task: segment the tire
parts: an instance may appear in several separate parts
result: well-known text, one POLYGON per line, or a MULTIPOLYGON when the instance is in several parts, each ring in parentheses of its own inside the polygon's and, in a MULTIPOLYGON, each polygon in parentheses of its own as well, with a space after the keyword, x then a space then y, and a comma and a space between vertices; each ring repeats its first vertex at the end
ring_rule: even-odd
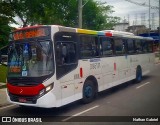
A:
POLYGON ((142 70, 140 66, 138 68, 137 66, 136 75, 136 80, 135 78, 136 82, 136 83, 140 83, 142 80, 142 70))
POLYGON ((96 96, 96 88, 94 84, 91 80, 87 80, 84 84, 83 89, 83 95, 82 102, 86 104, 92 102, 96 96))

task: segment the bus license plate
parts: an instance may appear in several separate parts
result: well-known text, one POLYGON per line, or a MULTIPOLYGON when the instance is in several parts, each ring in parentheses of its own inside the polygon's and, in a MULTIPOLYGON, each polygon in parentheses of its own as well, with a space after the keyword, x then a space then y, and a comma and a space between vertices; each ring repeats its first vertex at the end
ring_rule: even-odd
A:
POLYGON ((26 102, 27 102, 26 98, 19 98, 19 102, 25 103, 26 102))

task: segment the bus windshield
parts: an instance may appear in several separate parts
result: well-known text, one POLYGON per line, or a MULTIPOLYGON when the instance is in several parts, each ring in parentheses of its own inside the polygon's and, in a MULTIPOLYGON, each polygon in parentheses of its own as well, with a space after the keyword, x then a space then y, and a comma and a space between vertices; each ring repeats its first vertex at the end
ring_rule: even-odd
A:
POLYGON ((43 40, 45 41, 31 41, 21 42, 23 41, 12 42, 9 47, 8 60, 8 77, 38 77, 45 76, 50 74, 54 72, 53 51, 51 45, 51 41, 43 40))

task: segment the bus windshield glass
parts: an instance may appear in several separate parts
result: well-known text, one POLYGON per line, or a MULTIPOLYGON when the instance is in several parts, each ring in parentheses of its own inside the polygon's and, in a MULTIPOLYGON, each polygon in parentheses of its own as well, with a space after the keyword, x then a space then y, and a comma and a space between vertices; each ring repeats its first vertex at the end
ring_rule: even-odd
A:
POLYGON ((8 60, 8 77, 39 77, 48 75, 52 73, 53 73, 54 69, 53 58, 53 52, 52 48, 51 41, 47 40, 40 41, 36 40, 38 41, 15 42, 12 42, 9 47, 8 60))

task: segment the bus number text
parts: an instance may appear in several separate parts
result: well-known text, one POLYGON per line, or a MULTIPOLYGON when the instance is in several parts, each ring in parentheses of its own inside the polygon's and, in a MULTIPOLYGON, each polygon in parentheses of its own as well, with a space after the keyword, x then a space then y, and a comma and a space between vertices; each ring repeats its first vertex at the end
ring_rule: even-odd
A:
POLYGON ((100 68, 100 63, 92 63, 94 64, 90 64, 90 69, 96 69, 100 68))

